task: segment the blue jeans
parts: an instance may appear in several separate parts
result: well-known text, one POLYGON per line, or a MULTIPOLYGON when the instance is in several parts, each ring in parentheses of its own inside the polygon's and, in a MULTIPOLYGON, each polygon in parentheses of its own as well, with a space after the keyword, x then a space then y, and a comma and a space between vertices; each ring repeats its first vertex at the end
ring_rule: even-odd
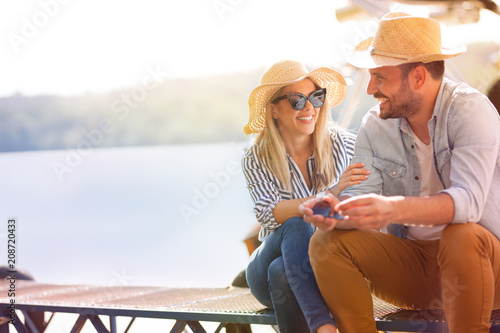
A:
POLYGON ((253 295, 263 304, 274 309, 280 333, 300 332, 314 332, 321 326, 334 323, 329 311, 319 291, 310 263, 308 254, 309 242, 313 233, 312 226, 299 217, 292 217, 281 226, 269 235, 254 252, 251 257, 246 273, 247 282, 253 295))

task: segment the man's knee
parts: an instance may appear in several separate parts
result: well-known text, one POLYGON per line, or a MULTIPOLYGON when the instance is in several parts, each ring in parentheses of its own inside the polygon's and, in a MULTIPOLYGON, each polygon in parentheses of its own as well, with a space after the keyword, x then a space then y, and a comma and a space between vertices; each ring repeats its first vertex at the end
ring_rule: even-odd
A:
POLYGON ((483 227, 476 223, 464 223, 462 224, 451 224, 447 226, 443 229, 440 241, 440 253, 444 251, 470 251, 470 247, 475 247, 479 240, 480 243, 483 232, 483 227))
POLYGON ((460 238, 467 237, 465 238, 475 237, 482 233, 483 227, 476 223, 455 223, 447 225, 443 230, 441 238, 460 238))
POLYGON ((319 230, 314 233, 311 239, 309 247, 309 255, 311 263, 313 267, 331 259, 333 257, 342 253, 343 246, 341 245, 345 242, 349 242, 348 240, 352 235, 350 234, 360 232, 357 230, 345 230, 336 229, 329 231, 323 231, 319 230))
POLYGON ((330 232, 319 230, 317 230, 313 235, 310 241, 309 248, 309 257, 313 268, 317 262, 323 261, 329 256, 329 252, 330 232))
POLYGON ((478 255, 484 254, 489 251, 487 248, 489 232, 480 225, 476 223, 464 223, 462 224, 450 224, 444 229, 441 236, 438 257, 438 262, 441 267, 446 264, 450 267, 464 267, 467 258, 475 257, 478 255))

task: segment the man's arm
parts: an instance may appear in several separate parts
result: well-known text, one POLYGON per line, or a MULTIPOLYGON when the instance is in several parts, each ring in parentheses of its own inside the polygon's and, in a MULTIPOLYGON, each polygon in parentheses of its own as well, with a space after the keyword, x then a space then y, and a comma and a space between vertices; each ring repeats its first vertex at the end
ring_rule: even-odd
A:
POLYGON ((351 227, 361 229, 370 229, 374 228, 379 229, 387 227, 391 223, 395 223, 416 226, 432 226, 452 223, 455 209, 453 199, 446 193, 440 193, 432 196, 412 197, 394 196, 388 197, 372 194, 355 197, 348 199, 337 204, 336 208, 346 219, 345 224, 351 227))
POLYGON ((450 160, 442 166, 443 170, 449 169, 449 182, 442 191, 450 195, 455 203, 454 223, 478 222, 483 215, 483 211, 492 185, 495 170, 498 166, 498 153, 500 149, 500 131, 498 114, 486 97, 476 92, 471 94, 462 94, 455 98, 453 109, 448 116, 448 140, 450 147, 450 152, 443 151, 438 160, 450 160))

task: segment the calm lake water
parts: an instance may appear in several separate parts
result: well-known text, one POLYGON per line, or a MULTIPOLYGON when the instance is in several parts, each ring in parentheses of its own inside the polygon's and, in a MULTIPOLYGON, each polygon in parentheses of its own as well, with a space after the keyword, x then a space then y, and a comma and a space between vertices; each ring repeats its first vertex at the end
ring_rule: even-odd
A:
POLYGON ((142 147, 134 148, 94 149, 9 153, 0 154, 1 191, 0 196, 0 248, 5 250, 0 263, 7 263, 6 243, 8 218, 17 218, 17 268, 29 271, 37 281, 49 283, 110 285, 140 285, 186 287, 223 287, 229 285, 236 274, 247 266, 248 254, 243 240, 255 223, 251 202, 240 167, 241 156, 245 143, 226 143, 222 144, 142 147))

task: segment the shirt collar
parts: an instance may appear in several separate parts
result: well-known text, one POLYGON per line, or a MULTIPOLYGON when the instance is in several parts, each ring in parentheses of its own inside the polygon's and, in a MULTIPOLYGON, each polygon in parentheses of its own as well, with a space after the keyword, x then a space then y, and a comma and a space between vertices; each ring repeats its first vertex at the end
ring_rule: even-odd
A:
POLYGON ((440 109, 441 109, 441 104, 444 91, 444 89, 447 83, 451 81, 446 78, 443 78, 441 83, 434 107, 433 114, 432 118, 437 117, 438 114, 440 109))

